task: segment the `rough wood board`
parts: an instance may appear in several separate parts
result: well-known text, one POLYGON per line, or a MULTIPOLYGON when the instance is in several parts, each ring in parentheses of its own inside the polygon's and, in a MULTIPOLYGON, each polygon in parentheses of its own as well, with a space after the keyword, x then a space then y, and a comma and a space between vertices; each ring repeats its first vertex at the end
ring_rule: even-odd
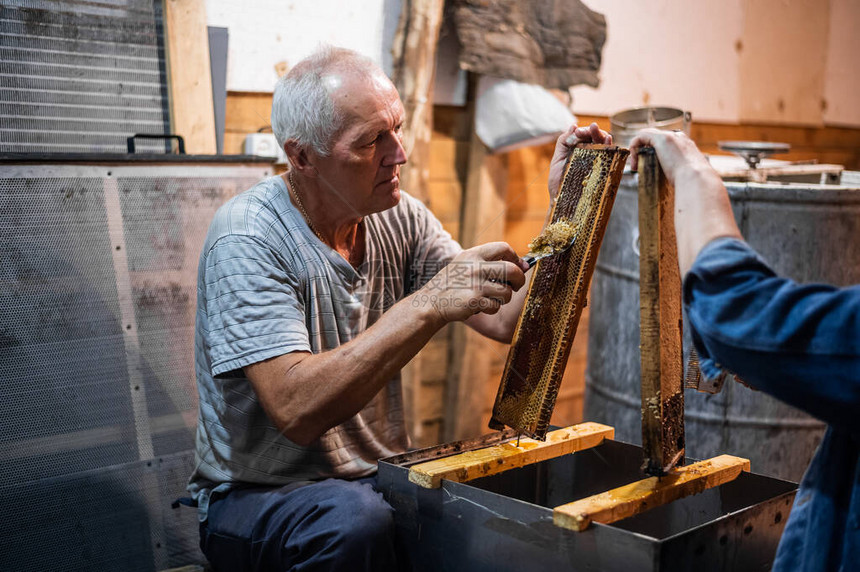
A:
MULTIPOLYGON (((401 185, 427 205, 429 201, 429 180, 430 144, 433 120, 433 79, 435 75, 437 45, 443 10, 443 0, 408 0, 402 4, 401 14, 392 47, 393 69, 393 80, 402 99, 405 110, 403 143, 410 161, 400 169, 401 185)), ((404 409, 410 435, 416 443, 425 443, 424 426, 429 419, 422 405, 429 400, 423 379, 425 354, 422 350, 402 370, 404 409)))
POLYGON ((689 496, 734 480, 741 472, 750 470, 750 460, 728 455, 723 455, 672 470, 667 476, 647 478, 621 487, 556 507, 553 512, 553 520, 555 525, 575 531, 584 531, 592 521, 609 524, 640 513, 652 508, 689 496))
POLYGON ((405 119, 403 129, 403 143, 410 161, 402 167, 400 177, 403 188, 409 189, 410 194, 426 204, 428 200, 429 160, 430 144, 433 121, 433 89, 436 66, 436 53, 444 6, 444 0, 408 0, 403 3, 396 33, 392 43, 393 80, 401 97, 405 110, 405 119))
POLYGON ((639 166, 640 309, 641 398, 642 406, 642 441, 645 458, 644 471, 650 475, 661 475, 675 464, 684 465, 684 417, 681 288, 674 224, 674 191, 662 172, 653 149, 647 148, 640 153, 639 166))
POLYGON ((526 438, 520 439, 519 446, 513 441, 415 465, 409 470, 409 481, 425 488, 439 488, 443 479, 458 482, 463 482, 491 475, 593 447, 614 436, 614 428, 597 423, 588 422, 550 432, 544 442, 526 438))
POLYGON ((627 149, 603 145, 586 145, 574 149, 550 218, 551 222, 568 221, 578 228, 576 242, 565 252, 540 260, 534 269, 525 304, 517 325, 494 405, 490 427, 497 430, 507 425, 534 438, 542 439, 546 433, 588 291, 597 256, 628 154, 627 149))
MULTIPOLYGON (((497 351, 495 343, 462 323, 452 323, 449 327, 451 335, 450 366, 446 389, 444 428, 444 441, 450 441, 476 437, 482 433, 480 413, 490 400, 492 393, 487 384, 487 373, 490 369, 493 355, 497 351)), ((505 155, 489 155, 485 146, 478 138, 473 127, 470 141, 466 185, 463 193, 459 242, 465 249, 491 241, 504 240, 505 206, 507 183, 507 168, 505 155)), ((471 76, 468 109, 470 125, 474 126, 474 97, 477 91, 477 77, 471 76)))
POLYGON ((252 133, 256 133, 262 128, 270 126, 270 119, 273 97, 273 93, 235 92, 228 92, 225 110, 225 132, 239 133, 243 136, 252 133))
POLYGON ((459 59, 460 67, 480 74, 567 90, 572 85, 585 84, 596 88, 599 82, 598 73, 602 57, 601 52, 606 39, 606 20, 602 15, 590 9, 579 0, 569 0, 565 2, 522 2, 515 0, 487 0, 480 2, 460 0, 453 4, 457 33, 462 46, 459 59))
POLYGON ((165 4, 165 21, 167 33, 166 45, 168 58, 171 123, 172 132, 184 137, 187 154, 216 154, 215 122, 211 78, 207 24, 205 2, 198 0, 168 0, 165 4))

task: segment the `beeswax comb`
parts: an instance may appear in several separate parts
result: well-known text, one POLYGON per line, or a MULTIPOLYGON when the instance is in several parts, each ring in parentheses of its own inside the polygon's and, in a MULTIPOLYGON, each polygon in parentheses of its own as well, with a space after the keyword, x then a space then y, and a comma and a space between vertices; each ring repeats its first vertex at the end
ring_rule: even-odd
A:
POLYGON ((575 242, 563 252, 538 261, 534 269, 526 300, 516 328, 494 405, 490 428, 501 429, 508 426, 535 439, 544 440, 564 371, 588 291, 597 255, 629 152, 626 148, 594 144, 578 146, 572 151, 550 219, 551 224, 565 219, 577 229, 575 242))

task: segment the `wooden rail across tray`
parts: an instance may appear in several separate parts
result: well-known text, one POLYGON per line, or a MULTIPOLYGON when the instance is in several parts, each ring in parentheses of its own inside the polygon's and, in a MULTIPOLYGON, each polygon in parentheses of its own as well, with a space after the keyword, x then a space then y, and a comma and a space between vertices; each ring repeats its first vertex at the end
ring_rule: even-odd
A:
POLYGON ((587 422, 547 433, 545 442, 523 437, 518 443, 511 441, 442 458, 414 465, 410 469, 408 477, 410 481, 424 488, 439 488, 443 479, 458 482, 463 482, 491 475, 597 446, 607 439, 614 438, 614 428, 597 423, 587 422))
POLYGON ((741 472, 750 470, 750 460, 728 455, 721 456, 673 469, 665 477, 651 477, 557 507, 553 510, 553 522, 558 526, 576 531, 584 531, 592 521, 609 524, 645 511, 700 492, 733 480, 739 476, 741 472))

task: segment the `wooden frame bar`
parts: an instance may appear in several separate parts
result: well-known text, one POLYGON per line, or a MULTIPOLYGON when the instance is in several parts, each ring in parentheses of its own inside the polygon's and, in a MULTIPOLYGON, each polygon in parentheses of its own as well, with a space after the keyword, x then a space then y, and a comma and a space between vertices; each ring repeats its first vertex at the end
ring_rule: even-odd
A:
POLYGON ((640 302, 641 397, 642 401, 642 442, 645 458, 643 469, 649 475, 660 476, 676 465, 683 465, 685 452, 682 337, 681 283, 674 226, 674 189, 668 183, 652 148, 642 148, 639 159, 640 302))
POLYGON ((750 460, 728 455, 722 455, 717 457, 674 469, 666 477, 651 477, 557 507, 553 510, 553 522, 558 526, 576 531, 584 531, 592 521, 609 524, 645 511, 706 490, 734 480, 741 472, 750 470, 750 460))
POLYGON ((546 441, 539 441, 529 438, 522 438, 519 442, 519 446, 513 441, 500 444, 418 464, 410 468, 408 480, 424 488, 440 488, 442 479, 458 482, 463 482, 491 475, 597 446, 607 439, 614 438, 614 428, 597 423, 587 422, 547 433, 546 441))

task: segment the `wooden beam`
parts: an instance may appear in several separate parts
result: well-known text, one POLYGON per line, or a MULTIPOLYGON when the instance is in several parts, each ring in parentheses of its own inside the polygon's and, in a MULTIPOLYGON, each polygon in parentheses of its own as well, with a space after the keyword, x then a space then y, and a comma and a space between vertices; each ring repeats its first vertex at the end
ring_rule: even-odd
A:
POLYGON ((648 475, 660 476, 677 464, 683 465, 685 448, 683 378, 681 284, 674 227, 674 189, 669 185, 652 148, 644 148, 640 154, 639 165, 640 299, 640 336, 642 423, 642 441, 645 458, 644 470, 648 475))
POLYGON ((428 198, 429 162, 429 149, 433 123, 433 90, 435 74, 437 45, 443 16, 444 0, 405 0, 402 4, 400 17, 392 46, 393 66, 393 80, 398 90, 405 108, 404 145, 409 155, 409 162, 401 169, 401 185, 413 195, 426 203, 428 198))
POLYGON ((410 468, 408 479, 423 488, 439 488, 443 479, 458 482, 464 482, 550 459, 600 445, 603 441, 614 437, 614 428, 597 423, 587 422, 547 433, 546 441, 539 441, 528 438, 520 438, 518 447, 516 440, 419 464, 410 468))
POLYGON ((823 180, 832 184, 838 184, 841 175, 845 169, 842 165, 822 164, 790 164, 771 167, 760 167, 754 170, 750 169, 717 169, 720 176, 724 181, 759 182, 792 180, 799 181, 804 180, 817 185, 823 180))
MULTIPOLYGON (((489 385, 487 381, 496 344, 462 323, 454 323, 449 326, 451 333, 451 356, 449 374, 446 386, 446 401, 444 425, 444 437, 446 441, 478 437, 484 430, 481 424, 481 413, 492 404, 492 393, 496 378, 489 385)), ((459 243, 466 248, 489 242, 504 240, 507 179, 507 156, 489 154, 486 147, 476 135, 474 127, 474 100, 477 90, 477 76, 470 75, 469 123, 471 131, 467 176, 462 203, 461 221, 459 243)))
POLYGON ((216 154, 215 123, 205 2, 201 0, 167 0, 165 7, 166 45, 167 49, 172 132, 184 137, 186 152, 190 154, 216 154))
MULTIPOLYGON (((405 107, 404 144, 410 159, 401 169, 401 186, 413 196, 427 204, 429 197, 430 142, 433 122, 433 90, 436 62, 436 51, 443 12, 444 0, 407 0, 402 4, 400 17, 392 48, 393 64, 393 79, 405 107)), ((404 394, 404 411, 409 433, 414 443, 425 446, 428 442, 423 433, 422 403, 426 401, 422 375, 426 352, 422 350, 401 371, 404 394)))
POLYGON ((750 470, 749 460, 728 455, 722 455, 714 458, 674 469, 665 477, 651 477, 614 489, 557 507, 553 510, 553 520, 555 525, 575 531, 584 531, 592 521, 609 524, 679 499, 734 480, 741 472, 750 470))

